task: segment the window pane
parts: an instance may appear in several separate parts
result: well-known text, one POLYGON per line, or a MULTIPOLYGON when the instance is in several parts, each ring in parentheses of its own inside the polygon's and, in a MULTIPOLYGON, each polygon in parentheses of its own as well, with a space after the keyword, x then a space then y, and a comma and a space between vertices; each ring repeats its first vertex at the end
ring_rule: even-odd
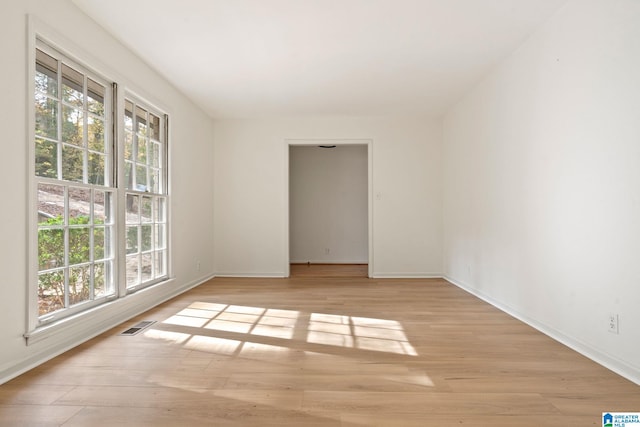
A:
POLYGON ((125 160, 132 160, 133 156, 133 136, 131 132, 129 131, 125 131, 124 156, 125 160))
POLYGON ((156 168, 160 168, 161 166, 161 147, 160 143, 156 142, 153 142, 152 145, 150 164, 152 167, 156 168))
POLYGON ((165 222, 166 216, 166 205, 165 198, 161 197, 157 197, 155 202, 154 205, 155 213, 154 211, 154 216, 156 221, 161 223, 165 222))
POLYGON ((95 224, 113 224, 113 220, 112 205, 111 201, 112 199, 112 193, 98 190, 94 190, 94 203, 93 207, 94 221, 95 224))
POLYGON ((125 130, 132 131, 133 131, 133 105, 130 101, 126 100, 125 101, 125 115, 124 120, 125 130))
POLYGON ((155 276, 156 278, 161 277, 167 274, 166 269, 166 251, 160 251, 155 253, 155 276))
POLYGON ((90 234, 91 228, 87 227, 83 227, 79 228, 73 228, 69 229, 69 265, 73 265, 90 262, 90 234))
POLYGON ((133 165, 130 161, 125 161, 125 187, 128 191, 133 189, 133 165))
POLYGON ((146 164, 147 162, 147 150, 148 142, 147 138, 139 137, 138 136, 137 142, 138 140, 137 151, 137 162, 140 163, 146 164))
POLYGON ((57 143, 39 138, 36 138, 35 155, 35 171, 37 176, 52 178, 57 178, 57 160, 58 156, 57 149, 57 143))
POLYGON ((113 246, 114 238, 113 239, 114 228, 110 226, 104 227, 104 236, 103 240, 99 240, 99 241, 93 245, 97 244, 102 245, 103 249, 103 259, 113 259, 114 255, 114 250, 113 246))
POLYGON ((141 212, 141 222, 146 223, 153 222, 153 212, 152 208, 153 204, 153 197, 144 196, 142 197, 141 212))
POLYGON ((141 255, 141 282, 143 283, 149 281, 153 279, 153 264, 152 266, 153 254, 151 253, 141 255))
POLYGON ((36 68, 36 75, 35 73, 36 89, 37 91, 50 96, 53 98, 57 98, 57 73, 53 72, 50 74, 43 73, 37 65, 36 68))
POLYGON ((36 90, 52 97, 57 98, 58 94, 58 86, 57 82, 58 70, 58 61, 54 58, 38 49, 36 49, 36 75, 35 79, 36 83, 36 90))
POLYGON ((136 184, 135 189, 138 191, 148 191, 147 184, 147 170, 146 166, 136 165, 136 173, 135 178, 136 184))
POLYGON ((103 153, 105 152, 104 127, 104 122, 103 120, 88 116, 88 141, 89 149, 103 153))
POLYGON ((136 115, 136 132, 141 136, 147 136, 147 111, 137 106, 135 107, 136 115))
POLYGON ((106 295, 106 288, 105 284, 106 280, 106 269, 104 263, 95 263, 94 266, 94 297, 96 298, 101 297, 106 295))
POLYGON ((115 294, 114 293, 114 289, 112 277, 113 277, 113 269, 111 261, 107 261, 103 263, 96 263, 94 266, 94 294, 95 298, 98 298, 115 294))
POLYGON ((151 169, 150 172, 150 191, 157 194, 160 194, 162 190, 160 186, 161 182, 161 178, 160 171, 156 169, 151 169))
POLYGON ((38 184, 38 221, 40 225, 53 225, 55 224, 62 225, 64 221, 65 207, 65 194, 63 186, 50 184, 38 184))
POLYGON ((74 267, 70 267, 69 280, 69 301, 70 305, 77 304, 89 300, 90 296, 90 275, 91 269, 89 265, 84 266, 74 267))
POLYGON ((83 150, 69 145, 63 145, 62 150, 62 179, 70 181, 83 182, 83 150))
POLYGON ((136 224, 140 222, 139 215, 139 196, 132 194, 126 194, 126 224, 136 224))
POLYGON ((62 141, 79 146, 84 146, 84 137, 83 130, 84 124, 82 111, 68 106, 62 106, 62 141))
POLYGON ((150 137, 155 140, 158 141, 160 138, 160 118, 154 114, 150 114, 150 124, 149 122, 150 130, 150 137))
POLYGON ((141 228, 141 251, 149 251, 153 249, 152 240, 152 225, 143 225, 141 228))
POLYGON ((155 244, 157 249, 165 249, 166 247, 166 226, 162 224, 158 224, 154 226, 156 231, 155 234, 155 244))
POLYGON ((80 225, 89 224, 91 211, 91 190, 84 188, 71 187, 68 189, 69 207, 69 225, 80 225))
POLYGON ((63 270, 57 270, 57 271, 45 273, 40 273, 38 276, 38 301, 39 315, 43 315, 64 308, 65 295, 64 276, 63 270))
POLYGON ((62 77, 63 99, 66 102, 81 109, 83 105, 83 98, 84 76, 80 73, 63 63, 62 68, 62 77))
POLYGON ((100 84, 89 78, 87 81, 88 85, 87 89, 88 99, 88 110, 91 112, 100 116, 104 116, 104 104, 105 88, 100 84))
POLYGON ((58 133, 57 125, 58 113, 58 102, 49 98, 40 95, 36 95, 35 103, 36 121, 35 132, 37 136, 47 137, 53 139, 57 139, 58 133))
POLYGON ((38 232, 38 255, 39 269, 40 271, 47 270, 64 266, 64 229, 40 229, 38 232))
POLYGON ((129 254, 137 253, 139 245, 138 244, 138 232, 139 226, 126 226, 126 253, 129 254))
POLYGON ((101 260, 105 258, 105 249, 109 249, 107 247, 108 242, 106 238, 106 233, 105 235, 106 228, 101 226, 96 226, 93 231, 94 237, 93 244, 94 256, 94 260, 101 260))
POLYGON ((105 166, 106 156, 100 154, 94 153, 89 153, 88 158, 88 180, 89 184, 101 185, 105 185, 105 166))
POLYGON ((127 287, 133 286, 139 284, 138 270, 139 272, 139 255, 126 256, 126 279, 127 287))

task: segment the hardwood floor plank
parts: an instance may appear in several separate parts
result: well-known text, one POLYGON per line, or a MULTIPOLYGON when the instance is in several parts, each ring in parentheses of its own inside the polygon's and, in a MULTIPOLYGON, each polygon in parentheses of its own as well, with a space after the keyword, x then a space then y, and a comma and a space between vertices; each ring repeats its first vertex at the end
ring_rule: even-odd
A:
POLYGON ((313 374, 308 373, 294 374, 263 374, 258 376, 250 373, 235 373, 230 376, 225 386, 228 389, 277 390, 296 390, 301 391, 305 390, 324 391, 369 391, 402 392, 412 391, 419 392, 425 392, 430 388, 435 389, 433 382, 427 376, 413 375, 385 375, 381 373, 376 375, 319 373, 313 374))
POLYGON ((543 396, 564 414, 568 414, 577 415, 589 413, 616 412, 639 412, 640 404, 640 393, 637 391, 619 391, 615 388, 600 389, 604 392, 591 394, 593 392, 581 393, 569 392, 564 394, 548 395, 543 396))
POLYGON ((594 416, 576 416, 570 417, 566 416, 532 415, 512 415, 504 416, 482 415, 468 415, 461 412, 459 415, 425 414, 417 416, 407 415, 391 417, 387 416, 352 414, 346 414, 342 416, 343 426, 396 427, 410 427, 443 426, 449 427, 458 426, 487 427, 511 427, 515 426, 538 427, 578 427, 601 426, 601 414, 594 416))
POLYGON ((64 424, 84 408, 80 406, 54 406, 43 404, 32 404, 8 405, 0 404, 0 427, 14 427, 18 426, 23 427, 56 427, 64 424))
POLYGON ((339 414, 335 414, 333 418, 319 417, 299 411, 275 410, 271 408, 262 408, 252 404, 231 406, 221 409, 216 407, 180 408, 123 408, 86 407, 64 424, 64 427, 107 426, 113 426, 138 427, 142 426, 165 427, 185 426, 194 427, 236 427, 243 426, 251 427, 270 426, 274 427, 286 425, 317 427, 338 427, 342 425, 339 414))
POLYGON ((364 391, 356 392, 348 392, 304 391, 304 408, 312 412, 327 410, 346 412, 352 414, 368 414, 372 413, 397 414, 401 417, 407 414, 413 417, 420 416, 427 418, 432 414, 448 414, 457 413, 487 415, 514 415, 537 414, 556 415, 560 413, 553 405, 536 393, 431 393, 397 392, 393 393, 364 391))
POLYGON ((11 405, 50 404, 66 394, 74 388, 70 385, 46 385, 34 384, 25 387, 18 382, 11 382, 0 387, 0 405, 11 405))

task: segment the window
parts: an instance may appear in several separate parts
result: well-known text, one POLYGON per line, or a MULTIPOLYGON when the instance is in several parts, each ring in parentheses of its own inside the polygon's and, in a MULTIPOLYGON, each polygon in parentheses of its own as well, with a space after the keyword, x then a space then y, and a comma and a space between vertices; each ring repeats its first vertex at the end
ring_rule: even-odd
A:
POLYGON ((34 105, 35 117, 34 141, 35 201, 37 205, 36 237, 37 257, 37 311, 33 304, 31 326, 37 327, 125 295, 130 291, 168 279, 167 162, 167 116, 131 95, 126 95, 123 110, 115 114, 117 89, 115 85, 70 58, 38 40, 36 44, 34 105), (123 129, 121 144, 116 144, 113 117, 123 129), (122 242, 125 253, 118 253, 118 242, 122 242))
POLYGON ((57 317, 52 314, 63 312, 72 313, 87 305, 115 294, 114 267, 114 221, 113 202, 115 196, 112 173, 113 158, 112 137, 104 130, 110 127, 111 92, 109 83, 43 45, 38 45, 36 52, 35 91, 35 169, 37 187, 38 313, 41 321, 57 317))
POLYGON ((167 202, 166 177, 166 117, 128 96, 125 101, 124 120, 124 156, 126 199, 126 279, 127 289, 155 282, 167 276, 167 232, 166 209, 167 202))

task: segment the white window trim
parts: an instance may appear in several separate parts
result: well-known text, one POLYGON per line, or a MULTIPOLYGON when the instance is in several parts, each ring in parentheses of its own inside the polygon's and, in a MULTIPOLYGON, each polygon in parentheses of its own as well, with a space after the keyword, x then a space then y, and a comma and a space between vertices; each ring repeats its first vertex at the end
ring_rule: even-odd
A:
MULTIPOLYGON (((103 85, 110 96, 105 96, 105 114, 104 118, 105 128, 105 160, 109 159, 105 164, 106 181, 110 181, 110 186, 106 186, 61 180, 56 178, 35 177, 35 170, 32 176, 34 191, 34 201, 37 217, 37 188, 39 183, 49 183, 70 188, 79 188, 94 189, 100 191, 111 192, 117 197, 117 190, 114 172, 116 170, 117 154, 115 150, 114 133, 106 129, 113 128, 114 116, 114 96, 113 83, 104 77, 64 54, 60 53, 46 41, 36 37, 36 47, 43 52, 53 56, 59 61, 80 71, 88 77, 103 85)), ((115 276, 113 280, 114 294, 86 301, 66 308, 62 311, 57 311, 40 316, 36 316, 36 328, 40 328, 91 309, 104 303, 119 297, 116 286, 115 276)), ((115 242, 113 248, 113 268, 117 271, 116 263, 117 259, 117 224, 113 225, 115 242)), ((30 144, 33 153, 30 158, 30 165, 34 164, 33 160, 35 155, 34 138, 30 144)), ((112 209, 117 213, 118 205, 114 196, 112 209)), ((37 233, 40 228, 37 221, 31 227, 37 233)), ((37 256, 38 236, 33 243, 36 248, 36 260, 37 256)), ((60 99, 62 96, 62 88, 58 88, 60 99)), ((38 268, 36 268, 36 278, 31 280, 38 280, 38 268)), ((30 103, 33 109, 33 97, 30 103)), ((82 172, 86 175, 87 169, 82 172)), ((63 110, 59 110, 60 115, 63 110)))
POLYGON ((117 181, 119 188, 117 195, 118 203, 122 206, 126 206, 126 194, 161 196, 166 199, 165 214, 166 233, 165 237, 166 257, 165 273, 163 277, 127 288, 126 277, 126 209, 118 209, 116 217, 122 226, 117 229, 119 239, 117 248, 118 254, 125 254, 117 259, 119 264, 118 275, 118 283, 121 295, 138 291, 163 282, 172 278, 171 247, 170 185, 169 172, 169 143, 170 139, 168 114, 133 91, 125 90, 118 98, 117 131, 117 153, 124 153, 125 135, 124 114, 119 114, 125 110, 125 103, 127 99, 134 101, 137 106, 139 102, 151 112, 161 116, 164 123, 160 130, 164 153, 162 166, 163 180, 163 193, 147 193, 134 190, 127 190, 125 186, 125 161, 124 156, 117 155, 117 181))
MULTIPOLYGON (((171 248, 171 186, 170 172, 171 165, 170 146, 167 142, 165 165, 167 206, 166 205, 167 239, 166 279, 142 288, 126 289, 126 281, 123 282, 125 257, 120 255, 126 252, 125 241, 120 236, 125 232, 124 217, 124 209, 119 208, 125 196, 125 191, 120 191, 118 187, 124 173, 119 154, 123 144, 123 126, 124 116, 118 113, 124 110, 125 93, 129 93, 136 98, 171 116, 171 109, 156 101, 151 101, 152 97, 141 95, 125 76, 105 65, 101 60, 79 47, 69 39, 33 15, 27 15, 26 59, 27 63, 26 111, 27 165, 26 169, 27 195, 27 209, 28 215, 25 233, 27 237, 27 261, 25 266, 26 292, 25 345, 31 345, 66 331, 83 329, 88 331, 87 339, 94 336, 96 331, 103 331, 109 326, 113 326, 110 321, 113 317, 111 310, 131 312, 133 304, 140 304, 136 298, 129 300, 123 297, 141 290, 152 290, 158 286, 171 286, 175 284, 175 278, 173 274, 173 256, 171 248), (38 274, 38 231, 36 225, 38 221, 37 188, 35 173, 35 109, 33 98, 35 91, 35 68, 37 40, 41 40, 54 49, 64 55, 84 64, 86 68, 100 76, 112 76, 108 79, 119 83, 114 94, 115 112, 113 138, 115 138, 114 151, 116 170, 114 185, 116 189, 115 206, 115 250, 117 255, 114 261, 114 268, 116 272, 116 295, 107 302, 44 325, 39 325, 38 300, 37 280, 38 274), (95 324, 87 325, 88 319, 95 319, 95 324)), ((167 129, 166 140, 171 141, 171 131, 167 129)), ((173 295, 170 289, 159 292, 173 295)))

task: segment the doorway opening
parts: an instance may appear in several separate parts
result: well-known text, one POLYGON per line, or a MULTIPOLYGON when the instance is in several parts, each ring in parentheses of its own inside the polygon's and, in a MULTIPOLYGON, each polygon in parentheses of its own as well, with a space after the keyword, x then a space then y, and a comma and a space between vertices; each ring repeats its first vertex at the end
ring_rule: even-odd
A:
POLYGON ((286 191, 288 205, 286 263, 285 269, 289 276, 304 277, 370 277, 372 269, 372 255, 371 162, 371 140, 286 140, 285 149, 288 168, 286 191))

